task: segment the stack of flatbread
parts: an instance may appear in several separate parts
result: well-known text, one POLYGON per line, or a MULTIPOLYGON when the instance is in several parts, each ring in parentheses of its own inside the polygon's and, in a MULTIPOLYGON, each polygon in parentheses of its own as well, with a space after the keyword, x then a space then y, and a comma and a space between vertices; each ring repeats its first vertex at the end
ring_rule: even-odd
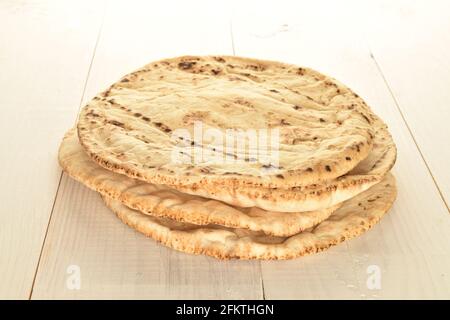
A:
POLYGON ((396 147, 386 126, 358 95, 336 80, 310 69, 283 63, 227 56, 185 56, 151 63, 126 76, 92 99, 81 111, 77 125, 65 135, 59 150, 59 162, 67 174, 100 194, 106 204, 122 221, 138 231, 171 248, 189 253, 210 255, 217 258, 260 259, 289 259, 320 251, 363 233, 377 223, 393 204, 396 196, 395 178, 389 172, 396 160, 396 147))

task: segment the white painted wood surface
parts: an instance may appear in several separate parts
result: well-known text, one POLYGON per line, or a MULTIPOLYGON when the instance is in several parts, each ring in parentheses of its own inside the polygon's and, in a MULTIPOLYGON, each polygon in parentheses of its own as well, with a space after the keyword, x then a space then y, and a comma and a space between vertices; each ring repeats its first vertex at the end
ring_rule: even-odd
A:
POLYGON ((3 187, 0 232, 0 297, 28 299, 153 298, 195 299, 200 298, 273 299, 324 298, 378 299, 387 298, 450 298, 450 216, 444 200, 450 195, 449 171, 445 166, 450 156, 446 143, 450 98, 446 84, 450 83, 448 63, 450 54, 447 30, 450 5, 440 1, 367 2, 348 0, 344 1, 277 1, 259 2, 163 1, 150 4, 144 1, 73 2, 22 2, 8 1, 0 3, 0 64, 3 71, 0 78, 1 133, 6 144, 1 155, 3 187), (222 262, 210 258, 179 253, 159 245, 123 225, 103 204, 99 196, 64 175, 59 185, 60 170, 56 160, 57 146, 64 132, 75 121, 77 109, 94 95, 124 74, 152 60, 184 54, 234 54, 277 60, 310 66, 337 78, 357 91, 389 125, 399 149, 398 160, 393 172, 398 179, 399 196, 392 211, 372 230, 360 237, 320 254, 291 261, 259 262, 234 261, 222 262), (70 290, 67 285, 69 267, 80 266, 81 290, 70 290), (381 287, 371 289, 367 282, 374 267, 381 272, 381 287))
POLYGON ((2 141, 0 161, 0 180, 2 185, 0 195, 0 298, 28 298, 30 294, 61 174, 57 161, 57 151, 61 136, 67 128, 73 125, 79 105, 101 22, 104 4, 100 2, 91 4, 81 2, 63 3, 59 1, 24 2, 20 1, 0 1, 0 111, 0 134, 2 141))

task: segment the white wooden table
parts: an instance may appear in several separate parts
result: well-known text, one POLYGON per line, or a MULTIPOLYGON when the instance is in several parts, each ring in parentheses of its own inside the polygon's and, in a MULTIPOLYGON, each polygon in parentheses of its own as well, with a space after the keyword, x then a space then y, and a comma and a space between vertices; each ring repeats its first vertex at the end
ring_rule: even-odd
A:
POLYGON ((406 298, 450 298, 450 149, 450 5, 448 1, 347 1, 263 2, 163 1, 150 4, 146 1, 25 1, 5 0, 0 2, 0 130, 2 142, 0 164, 0 298, 38 299, 65 298, 132 298, 187 299, 206 298, 257 299, 342 298, 361 299, 406 298), (319 254, 290 261, 263 262, 257 261, 218 261, 211 258, 180 253, 161 246, 122 224, 103 204, 99 196, 63 174, 57 163, 57 149, 64 132, 74 124, 79 108, 95 94, 124 74, 152 60, 185 54, 225 54, 279 60, 312 67, 337 78, 358 92, 389 125, 398 147, 398 159, 394 172, 398 180, 399 196, 390 214, 365 235, 319 254), (81 276, 80 289, 69 286, 73 274, 81 276), (370 286, 374 270, 380 272, 380 286, 370 286))

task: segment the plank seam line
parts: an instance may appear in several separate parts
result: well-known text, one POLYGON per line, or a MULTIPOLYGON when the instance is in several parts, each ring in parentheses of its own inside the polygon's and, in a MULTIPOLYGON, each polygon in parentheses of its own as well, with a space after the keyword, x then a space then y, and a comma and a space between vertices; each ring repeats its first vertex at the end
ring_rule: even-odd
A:
POLYGON ((80 99, 79 106, 77 112, 77 117, 76 122, 78 118, 78 115, 82 106, 85 96, 93 64, 96 56, 98 44, 99 44, 101 36, 103 29, 107 7, 109 1, 106 1, 106 3, 101 20, 100 28, 99 29, 94 47, 93 51, 92 58, 89 65, 88 70, 84 84, 82 94, 80 99))
MULTIPOLYGON (((32 299, 33 292, 37 276, 41 263, 42 256, 48 234, 49 229, 52 219, 56 202, 60 191, 60 187, 62 180, 63 175, 63 171, 61 171, 57 188, 53 202, 50 214, 45 233, 40 252, 35 272, 33 278, 29 295, 28 300, 32 299)), ((96 39, 90 64, 88 70, 81 97, 78 109, 78 113, 81 107, 82 101, 83 101, 87 85, 93 62, 103 27, 106 10, 106 5, 103 12, 99 29, 96 39)))
POLYGON ((63 172, 61 171, 58 184, 57 190, 54 198, 50 215, 47 225, 45 233, 40 252, 36 268, 31 286, 30 293, 28 299, 29 300, 31 300, 35 283, 37 276, 37 275, 41 261, 42 255, 44 250, 43 250, 45 245, 48 233, 49 228, 52 218, 57 197, 59 193, 61 183, 63 175, 63 172))
POLYGON ((264 288, 264 280, 262 270, 262 268, 260 268, 261 284, 261 289, 263 297, 263 300, 266 300, 266 290, 264 288))
POLYGON ((231 17, 230 20, 230 26, 229 30, 230 28, 231 43, 233 56, 235 56, 236 55, 235 50, 234 36, 233 31, 233 22, 231 17))
POLYGON ((415 137, 400 107, 400 105, 395 96, 381 68, 372 51, 370 49, 370 56, 373 60, 377 69, 381 76, 395 104, 397 109, 399 112, 402 119, 405 124, 408 131, 428 171, 436 187, 441 199, 446 207, 448 212, 450 213, 450 209, 441 190, 437 181, 434 176, 432 171, 428 164, 424 155, 421 150, 415 137))
POLYGON ((262 296, 262 300, 266 300, 266 292, 264 288, 264 281, 262 269, 262 264, 265 262, 261 261, 258 261, 259 263, 259 282, 260 287, 262 296))

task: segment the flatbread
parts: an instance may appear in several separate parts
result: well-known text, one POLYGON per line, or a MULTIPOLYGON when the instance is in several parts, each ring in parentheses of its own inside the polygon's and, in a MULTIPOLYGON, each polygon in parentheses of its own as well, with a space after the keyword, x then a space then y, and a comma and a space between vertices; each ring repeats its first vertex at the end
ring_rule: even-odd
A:
POLYGON ((128 208, 118 201, 108 198, 104 198, 105 203, 112 209, 123 222, 140 232, 171 248, 181 251, 194 254, 203 254, 222 259, 290 259, 309 254, 318 252, 363 233, 377 223, 390 208, 396 197, 396 187, 394 177, 389 173, 383 181, 345 203, 326 220, 311 229, 289 237, 273 237, 247 230, 226 228, 212 225, 203 227, 150 216, 128 208))
POLYGON ((341 206, 340 204, 318 211, 288 213, 269 211, 257 208, 244 208, 234 207, 218 201, 182 193, 166 186, 150 184, 112 172, 98 165, 87 156, 80 144, 75 130, 70 130, 64 137, 59 150, 59 161, 65 172, 75 179, 103 195, 119 201, 129 207, 150 215, 169 218, 174 220, 198 225, 217 224, 234 228, 248 229, 254 231, 260 231, 266 234, 280 236, 292 235, 311 227, 328 218, 331 213, 341 206))
POLYGON ((353 197, 369 188, 382 180, 386 173, 390 171, 396 161, 397 149, 385 123, 378 117, 373 115, 372 122, 374 132, 373 147, 369 155, 347 174, 336 179, 304 186, 289 188, 273 188, 238 186, 234 188, 220 187, 196 183, 189 185, 177 186, 177 189, 185 193, 197 195, 222 201, 231 205, 243 207, 258 207, 268 210, 287 212, 321 210, 335 205, 353 197))
MULTIPOLYGON (((185 56, 153 62, 126 76, 89 102, 81 111, 78 123, 78 135, 83 146, 92 159, 108 169, 149 183, 170 185, 176 189, 179 185, 196 184, 218 188, 225 186, 231 189, 237 186, 248 186, 278 188, 308 185, 334 179, 347 173, 369 154, 372 147, 372 124, 373 114, 356 94, 336 80, 310 69, 277 62, 226 56, 210 57, 185 56), (279 130, 279 156, 277 160, 251 157, 252 152, 244 148, 226 151, 223 143, 216 143, 212 148, 210 141, 195 141, 194 127, 200 121, 203 129, 219 129, 223 134, 226 129, 249 130, 266 129, 279 130), (240 159, 239 163, 222 161, 203 162, 197 155, 198 150, 208 150, 221 159, 240 159), (189 159, 187 163, 177 163, 173 157, 173 149, 181 143, 179 139, 188 145, 184 155, 189 159), (179 130, 189 133, 188 138, 178 136, 179 130)), ((249 143, 251 138, 243 138, 242 142, 249 143)))

